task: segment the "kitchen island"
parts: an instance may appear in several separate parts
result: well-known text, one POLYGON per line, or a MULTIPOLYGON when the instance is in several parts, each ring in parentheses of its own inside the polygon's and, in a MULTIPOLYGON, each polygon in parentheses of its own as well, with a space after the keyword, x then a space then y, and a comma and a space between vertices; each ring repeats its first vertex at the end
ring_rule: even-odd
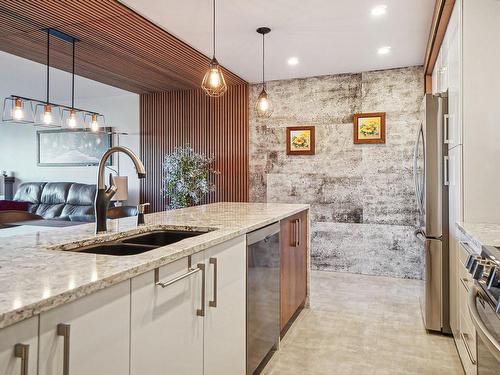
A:
MULTIPOLYGON (((98 363, 94 373, 128 373, 131 361, 130 373, 146 373, 157 370, 137 367, 142 355, 136 344, 147 339, 154 341, 154 331, 140 332, 146 316, 153 314, 153 321, 161 312, 169 316, 171 348, 182 347, 182 336, 191 338, 200 334, 199 330, 206 329, 200 340, 207 340, 208 319, 184 318, 195 304, 201 309, 205 309, 205 294, 211 298, 214 283, 205 285, 203 277, 212 263, 204 256, 215 252, 231 254, 239 259, 237 276, 244 282, 245 234, 277 222, 286 225, 285 219, 308 211, 308 205, 284 204, 218 203, 146 215, 146 225, 137 228, 135 217, 109 221, 107 234, 94 235, 95 225, 90 224, 19 236, 3 238, 0 249, 0 341, 14 340, 13 344, 31 342, 31 359, 39 352, 38 364, 33 360, 25 366, 40 374, 59 373, 46 365, 46 358, 55 358, 64 375, 70 358, 81 358, 75 352, 99 351, 99 337, 104 332, 123 332, 112 341, 118 352, 99 354, 94 358, 106 358, 112 371, 98 363), (98 255, 74 251, 80 248, 158 230, 173 230, 203 232, 203 234, 135 255, 125 256, 98 255), (196 271, 201 269, 190 282, 176 284, 171 288, 162 288, 161 281, 178 277, 188 270, 196 271), (70 331, 74 337, 78 331, 78 319, 82 319, 81 332, 88 331, 88 342, 77 342, 72 336, 71 357, 69 353, 70 331), (168 298, 151 313, 146 310, 162 298, 168 298), (132 357, 117 364, 121 356, 130 353, 132 357), (144 314, 134 317, 134 312, 142 310, 144 314), (62 346, 55 355, 54 346, 62 346), (72 325, 66 322, 72 319, 76 322, 72 325), (146 293, 142 288, 150 288, 146 293), (179 321, 173 322, 175 316, 179 321)), ((202 361, 207 355, 205 342, 205 355, 202 348, 190 348, 197 352, 180 354, 187 362, 189 370, 174 366, 173 372, 197 373, 199 367, 204 374, 210 373, 208 364, 196 364, 196 357, 202 361), (189 362, 185 356, 190 354, 195 355, 189 362)), ((309 268, 309 234, 307 217, 305 236, 300 242, 305 243, 307 272, 309 268)), ((80 368, 72 361, 71 374, 87 373, 95 368, 84 365, 80 368)), ((0 343, 0 364, 12 353, 0 343)), ((244 287, 241 292, 234 306, 244 304, 244 287)), ((221 264, 219 285, 224 288, 223 269, 221 264)), ((22 363, 22 347, 16 347, 18 357, 22 363)), ((210 350, 219 350, 216 340, 210 345, 210 350)), ((222 368, 214 368, 213 373, 228 373, 222 368)), ((234 327, 243 333, 246 325, 240 321, 242 327, 234 327)), ((294 236, 302 231, 296 229, 294 236)), ((287 238, 281 245, 287 245, 287 238)))

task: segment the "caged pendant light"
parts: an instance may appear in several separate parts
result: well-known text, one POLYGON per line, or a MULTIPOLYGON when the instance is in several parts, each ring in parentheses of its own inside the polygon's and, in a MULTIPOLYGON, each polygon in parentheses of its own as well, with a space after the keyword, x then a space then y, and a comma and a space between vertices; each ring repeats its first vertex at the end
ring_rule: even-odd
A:
POLYGON ((202 84, 202 88, 208 96, 213 97, 219 97, 224 95, 227 90, 227 86, 225 80, 222 70, 215 56, 216 48, 216 0, 213 0, 213 56, 208 69, 203 79, 202 84))
POLYGON ((255 108, 258 117, 263 118, 268 118, 272 115, 273 111, 273 107, 271 102, 266 91, 265 74, 265 35, 269 33, 271 29, 267 27, 261 27, 256 30, 256 32, 262 35, 262 90, 258 96, 255 108))

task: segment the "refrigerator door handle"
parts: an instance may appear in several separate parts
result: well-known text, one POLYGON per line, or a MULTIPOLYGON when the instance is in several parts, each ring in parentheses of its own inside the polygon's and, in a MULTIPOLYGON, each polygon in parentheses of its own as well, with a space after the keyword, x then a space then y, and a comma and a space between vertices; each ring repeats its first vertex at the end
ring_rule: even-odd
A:
POLYGON ((444 156, 443 159, 443 179, 445 187, 450 185, 449 174, 449 156, 444 156))
MULTIPOLYGON (((422 143, 423 141, 423 123, 421 123, 417 136, 414 152, 413 169, 415 190, 416 198, 419 211, 422 216, 424 214, 423 205, 423 198, 422 193, 423 187, 421 181, 419 181, 418 168, 418 156, 420 141, 422 137, 422 143)), ((423 177, 425 174, 425 147, 423 143, 424 149, 423 155, 424 159, 422 175, 423 177)))
POLYGON ((449 134, 449 114, 444 114, 443 117, 443 135, 445 145, 450 143, 449 134))

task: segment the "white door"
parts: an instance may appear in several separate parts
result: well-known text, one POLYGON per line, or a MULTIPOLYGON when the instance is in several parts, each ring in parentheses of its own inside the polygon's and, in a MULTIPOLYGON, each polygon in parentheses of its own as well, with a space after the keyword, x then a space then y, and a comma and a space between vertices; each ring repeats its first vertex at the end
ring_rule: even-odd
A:
POLYGON ((206 251, 207 269, 207 286, 206 293, 207 313, 205 318, 204 353, 204 375, 244 375, 246 370, 246 244, 246 238, 243 236, 214 247, 206 251))
POLYGON ((49 311, 40 314, 39 371, 39 375, 118 375, 129 374, 129 347, 130 299, 130 281, 125 281, 49 311))
POLYGON ((183 375, 203 375, 203 325, 205 312, 203 308, 202 292, 204 279, 204 272, 203 267, 198 268, 198 264, 204 265, 204 251, 192 256, 190 265, 187 257, 174 262, 160 268, 155 277, 155 271, 151 271, 132 279, 131 312, 131 375, 158 375, 162 374, 183 375))
POLYGON ((36 316, 0 330, 0 375, 36 375, 37 371, 38 341, 38 317, 36 316), (26 371, 22 372, 23 368, 26 371))

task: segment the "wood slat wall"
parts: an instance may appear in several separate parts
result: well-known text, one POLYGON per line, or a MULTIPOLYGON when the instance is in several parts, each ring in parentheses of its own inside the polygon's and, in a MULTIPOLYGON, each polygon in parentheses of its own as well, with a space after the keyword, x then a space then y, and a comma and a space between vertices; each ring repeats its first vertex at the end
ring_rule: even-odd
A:
MULTIPOLYGON (((76 53, 77 58, 75 70, 78 75, 140 94, 161 91, 195 89, 200 86, 210 60, 209 58, 119 2, 114 0, 1 0, 0 5, 0 50, 44 64, 46 60, 46 35, 41 29, 49 27, 54 28, 78 38, 76 53)), ((51 59, 51 66, 62 70, 71 71, 71 45, 52 38, 51 59)), ((224 70, 226 80, 229 85, 246 84, 244 80, 228 70, 224 70)))
POLYGON ((144 94, 140 98, 140 115, 141 157, 146 167, 147 177, 142 181, 140 197, 141 202, 151 202, 151 212, 164 211, 167 201, 161 192, 163 175, 162 168, 163 157, 178 147, 188 143, 196 150, 215 157, 215 169, 220 172, 215 181, 216 191, 210 194, 203 203, 222 201, 248 201, 248 84, 229 86, 228 92, 222 98, 208 98, 201 89, 144 94))

